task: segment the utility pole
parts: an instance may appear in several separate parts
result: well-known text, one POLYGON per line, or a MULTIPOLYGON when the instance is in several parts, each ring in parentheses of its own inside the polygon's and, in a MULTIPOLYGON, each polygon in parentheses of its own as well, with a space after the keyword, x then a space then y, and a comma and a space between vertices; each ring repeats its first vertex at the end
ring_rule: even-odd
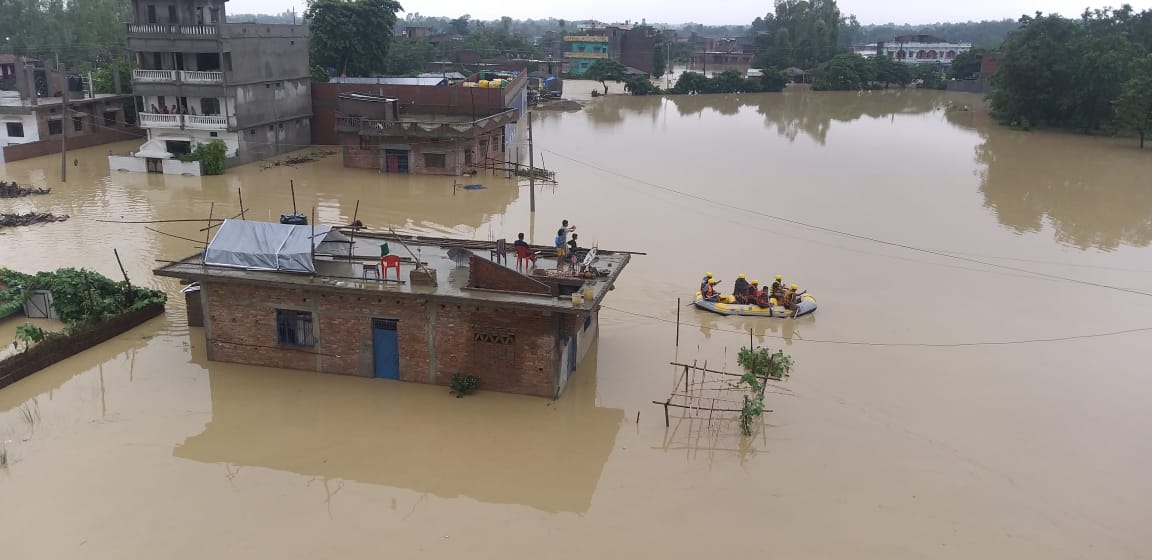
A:
MULTIPOLYGON (((67 156, 67 145, 66 141, 68 128, 70 124, 69 89, 68 79, 63 68, 59 63, 58 54, 57 55, 57 68, 62 79, 62 109, 63 119, 61 122, 61 182, 66 184, 67 156)), ((49 79, 49 87, 51 82, 49 79)))
POLYGON ((528 124, 529 156, 530 167, 529 171, 530 193, 530 210, 534 215, 535 209, 535 187, 534 148, 532 126, 532 113, 528 112, 528 124))

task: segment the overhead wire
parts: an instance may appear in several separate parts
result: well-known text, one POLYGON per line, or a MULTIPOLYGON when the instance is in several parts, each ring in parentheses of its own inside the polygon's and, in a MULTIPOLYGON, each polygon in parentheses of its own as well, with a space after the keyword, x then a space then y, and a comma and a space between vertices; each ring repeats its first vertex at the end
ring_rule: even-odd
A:
MULTIPOLYGON (((1043 338, 946 343, 884 342, 802 338, 798 336, 790 337, 765 333, 761 336, 782 340, 820 344, 877 347, 955 348, 989 346, 1003 346, 1061 342, 1108 337, 1152 331, 1152 326, 1105 332, 1043 338)), ((724 332, 747 336, 750 332, 746 330, 737 330, 691 323, 624 310, 601 304, 601 307, 615 312, 659 322, 699 328, 715 332, 724 332)))
POLYGON ((1063 276, 1002 264, 992 263, 939 250, 919 247, 907 244, 854 233, 809 223, 727 203, 703 196, 637 178, 584 161, 547 149, 539 149, 558 157, 601 172, 653 188, 716 206, 759 216, 781 222, 854 239, 970 263, 1057 280, 1138 295, 1152 297, 1152 293, 1129 288, 1063 276))

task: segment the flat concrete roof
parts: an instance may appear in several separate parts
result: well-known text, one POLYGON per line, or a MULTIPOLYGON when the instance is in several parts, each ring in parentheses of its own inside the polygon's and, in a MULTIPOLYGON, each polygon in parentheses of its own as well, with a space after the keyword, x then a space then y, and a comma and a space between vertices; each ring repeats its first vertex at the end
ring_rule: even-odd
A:
MULTIPOLYGON (((597 308, 629 261, 632 253, 599 250, 590 267, 605 271, 607 275, 586 279, 558 271, 553 247, 533 246, 533 250, 542 252, 536 267, 537 272, 526 276, 548 283, 592 286, 595 293, 594 300, 574 305, 568 295, 558 297, 529 293, 469 288, 470 268, 449 259, 449 250, 466 250, 487 261, 496 242, 362 233, 355 234, 352 249, 352 260, 348 258, 349 243, 324 243, 316 250, 316 275, 202 265, 200 253, 154 270, 155 275, 204 282, 232 282, 364 293, 417 295, 466 303, 494 305, 576 314, 585 314, 597 308), (388 281, 363 278, 364 266, 378 264, 381 243, 388 243, 390 253, 402 257, 400 281, 395 280, 395 271, 390 271, 388 281), (436 271, 438 286, 409 283, 409 273, 418 267, 409 250, 418 257, 425 267, 436 271)), ((516 254, 513 250, 512 239, 507 239, 509 252, 506 267, 515 272, 516 254)))
MULTIPOLYGON (((30 99, 22 98, 15 96, 0 95, 0 107, 17 107, 30 110, 37 109, 43 107, 60 106, 63 101, 63 97, 37 97, 37 105, 33 106, 30 99)), ((105 94, 97 93, 91 98, 82 96, 84 95, 76 91, 77 97, 69 97, 69 105, 82 104, 131 97, 131 94, 105 94)))

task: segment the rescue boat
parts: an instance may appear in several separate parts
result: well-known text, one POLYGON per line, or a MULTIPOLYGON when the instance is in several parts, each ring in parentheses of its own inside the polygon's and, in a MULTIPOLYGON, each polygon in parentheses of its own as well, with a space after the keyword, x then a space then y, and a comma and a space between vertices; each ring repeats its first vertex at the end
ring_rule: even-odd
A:
POLYGON ((717 301, 706 301, 700 292, 696 293, 694 301, 695 307, 723 315, 757 316, 783 318, 797 317, 812 313, 817 309, 816 301, 813 296, 805 291, 800 294, 801 300, 797 307, 795 314, 781 305, 776 304, 776 298, 772 298, 770 307, 762 307, 758 305, 737 303, 734 296, 721 293, 717 301))

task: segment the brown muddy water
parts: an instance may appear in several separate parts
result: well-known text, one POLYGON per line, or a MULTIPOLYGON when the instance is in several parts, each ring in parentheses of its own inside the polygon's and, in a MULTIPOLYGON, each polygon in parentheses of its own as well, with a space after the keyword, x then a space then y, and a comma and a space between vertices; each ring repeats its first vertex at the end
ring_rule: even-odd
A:
MULTIPOLYGON (((1052 279, 1058 276, 1152 293, 1152 151, 1138 152, 1131 141, 1001 129, 979 111, 947 110, 949 104, 978 106, 979 98, 926 92, 821 94, 798 91, 784 94, 600 99, 581 112, 536 114, 536 136, 544 164, 558 172, 560 185, 538 191, 536 217, 529 216, 527 188, 482 175, 486 190, 451 193, 452 178, 398 177, 341 168, 338 157, 290 168, 244 167, 210 179, 108 173, 105 147, 79 151, 63 186, 53 157, 0 166, 0 177, 54 188, 52 196, 0 201, 0 208, 68 213, 68 222, 0 231, 0 264, 26 271, 81 265, 115 277, 117 247, 133 280, 166 289, 174 298, 166 316, 0 391, 0 435, 10 462, 0 473, 0 547, 5 558, 586 558, 590 556, 692 558, 757 554, 785 558, 1152 558, 1152 437, 1151 332, 1067 338, 1152 327, 1152 297, 1052 279), (486 393, 458 400, 442 388, 206 362, 201 331, 187 328, 175 283, 149 275, 157 260, 191 255, 197 244, 106 220, 174 219, 238 213, 237 187, 256 216, 290 210, 289 179, 305 212, 315 206, 319 223, 348 223, 359 199, 359 218, 372 227, 485 239, 529 231, 538 243, 550 240, 562 217, 574 221, 584 242, 649 253, 634 260, 605 304, 599 346, 559 401, 486 393), (673 384, 669 360, 699 360, 732 370, 749 328, 759 342, 791 353, 798 364, 754 439, 741 439, 736 424, 677 417, 666 430, 660 406, 673 384), (674 347, 677 297, 689 298, 705 270, 730 282, 740 272, 767 282, 777 272, 813 291, 821 308, 797 321, 726 318, 683 307, 680 347, 674 347), (765 214, 973 259, 952 259, 769 219, 765 214)), ((168 233, 198 239, 200 224, 153 225, 168 233)))

